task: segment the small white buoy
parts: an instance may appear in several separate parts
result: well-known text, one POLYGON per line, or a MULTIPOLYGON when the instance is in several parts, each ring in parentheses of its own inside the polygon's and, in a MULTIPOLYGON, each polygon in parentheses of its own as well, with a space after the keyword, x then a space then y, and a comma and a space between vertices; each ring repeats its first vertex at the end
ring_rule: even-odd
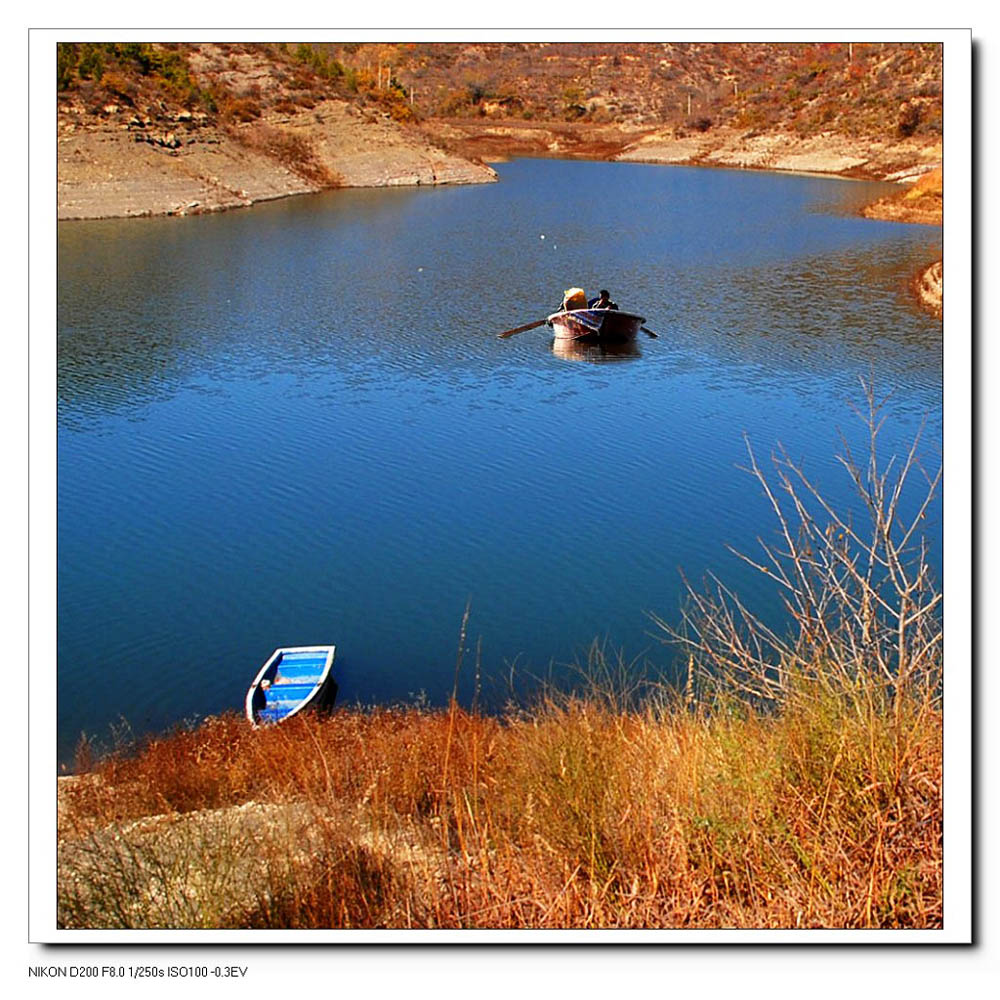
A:
POLYGON ((543 240, 545 239, 545 235, 544 234, 540 234, 540 239, 543 240))
POLYGON ((425 269, 422 267, 418 267, 418 272, 421 272, 425 269))

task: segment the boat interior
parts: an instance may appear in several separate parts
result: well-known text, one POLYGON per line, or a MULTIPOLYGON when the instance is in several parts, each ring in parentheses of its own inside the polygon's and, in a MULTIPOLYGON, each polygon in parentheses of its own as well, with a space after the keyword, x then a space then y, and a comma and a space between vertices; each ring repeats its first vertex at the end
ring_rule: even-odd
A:
POLYGON ((328 654, 327 650, 284 652, 279 655, 258 685, 253 697, 254 714, 260 722, 278 722, 297 708, 310 694, 322 678, 328 654))

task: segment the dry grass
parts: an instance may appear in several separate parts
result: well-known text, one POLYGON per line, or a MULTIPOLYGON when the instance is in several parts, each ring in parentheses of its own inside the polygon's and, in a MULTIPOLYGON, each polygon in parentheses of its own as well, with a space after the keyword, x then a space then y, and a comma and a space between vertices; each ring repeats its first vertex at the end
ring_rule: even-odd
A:
POLYGON ((341 186, 341 178, 325 164, 317 153, 308 136, 290 129, 261 122, 256 122, 248 127, 230 129, 230 135, 244 146, 268 156, 311 184, 324 189, 333 189, 341 186))
POLYGON ((802 471, 779 452, 773 487, 750 452, 752 472, 775 506, 781 543, 763 546, 762 574, 782 589, 794 628, 789 638, 775 636, 725 587, 693 598, 678 639, 689 653, 689 676, 683 692, 652 691, 640 699, 596 646, 590 664, 595 684, 583 694, 551 696, 499 719, 463 710, 390 709, 293 718, 280 726, 254 730, 236 715, 210 720, 197 730, 155 740, 135 755, 110 757, 61 785, 59 919, 65 927, 796 928, 936 928, 942 924, 942 742, 940 597, 930 585, 925 548, 913 535, 940 480, 929 475, 910 522, 900 516, 907 478, 923 472, 912 450, 902 463, 882 470, 875 459, 881 410, 869 390, 870 460, 844 460, 870 515, 870 532, 829 510, 802 471))
POLYGON ((587 698, 549 703, 505 721, 466 713, 399 710, 296 719, 279 728, 252 731, 236 716, 214 720, 196 732, 158 741, 134 759, 103 762, 92 778, 70 782, 59 814, 63 830, 60 914, 64 926, 439 927, 935 927, 941 922, 941 716, 930 691, 904 706, 905 726, 897 730, 889 717, 860 712, 847 698, 792 697, 781 713, 749 712, 736 700, 709 713, 671 703, 623 714, 587 698))

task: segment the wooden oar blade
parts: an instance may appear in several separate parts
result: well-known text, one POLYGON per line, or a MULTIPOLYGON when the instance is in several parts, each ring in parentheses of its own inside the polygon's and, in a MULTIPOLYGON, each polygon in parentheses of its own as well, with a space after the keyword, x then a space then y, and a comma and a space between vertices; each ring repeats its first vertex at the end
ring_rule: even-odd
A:
POLYGON ((547 321, 544 319, 526 324, 503 332, 498 334, 498 338, 504 339, 514 335, 540 326, 547 321))
POLYGON ((658 338, 658 334, 644 326, 640 326, 640 329, 648 335, 653 338, 658 338))

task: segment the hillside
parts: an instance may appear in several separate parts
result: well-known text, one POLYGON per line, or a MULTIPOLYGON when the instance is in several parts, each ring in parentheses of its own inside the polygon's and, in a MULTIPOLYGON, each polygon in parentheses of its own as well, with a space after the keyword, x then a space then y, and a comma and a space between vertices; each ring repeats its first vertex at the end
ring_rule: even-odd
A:
POLYGON ((339 187, 489 182, 497 177, 487 165, 448 153, 392 116, 380 99, 348 101, 309 69, 297 75, 295 62, 275 59, 267 46, 218 46, 82 45, 61 47, 58 105, 58 162, 59 218, 71 218, 196 213, 249 205, 259 201, 339 187))
POLYGON ((910 180, 941 164, 941 48, 935 44, 593 43, 211 44, 75 43, 58 46, 59 194, 60 218, 204 211, 331 187, 481 182, 496 179, 484 160, 513 155, 548 155, 829 172, 910 180))
POLYGON ((508 120, 565 121, 701 131, 725 125, 745 130, 786 128, 804 136, 829 130, 852 137, 941 137, 941 51, 938 45, 869 44, 669 43, 513 43, 360 45, 332 43, 314 46, 320 63, 340 66, 343 81, 383 80, 384 86, 414 97, 414 112, 429 118, 477 116, 508 120))
POLYGON ((476 46, 452 55, 451 77, 466 81, 463 89, 450 88, 438 61, 421 56, 419 46, 399 54, 404 67, 396 71, 430 108, 427 127, 443 145, 465 155, 558 155, 749 168, 826 172, 906 181, 941 163, 941 68, 939 47, 880 44, 649 44, 476 46))

